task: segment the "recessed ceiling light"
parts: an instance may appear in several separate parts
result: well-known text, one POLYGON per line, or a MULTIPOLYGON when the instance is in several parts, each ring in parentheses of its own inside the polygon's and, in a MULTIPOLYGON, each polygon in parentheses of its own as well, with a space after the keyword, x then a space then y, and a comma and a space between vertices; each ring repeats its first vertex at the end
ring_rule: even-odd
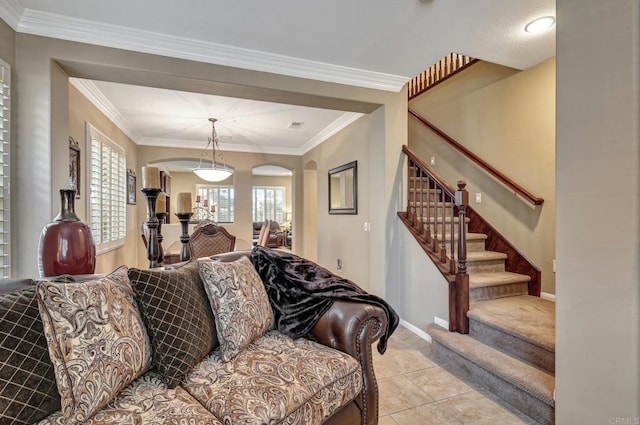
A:
POLYGON ((538 33, 543 32, 551 28, 555 23, 555 17, 551 16, 547 16, 538 18, 528 23, 525 27, 525 31, 531 33, 538 33))
POLYGON ((542 16, 544 17, 535 19, 527 24, 524 28, 525 31, 534 34, 543 32, 551 28, 556 22, 556 18, 552 16, 542 16))

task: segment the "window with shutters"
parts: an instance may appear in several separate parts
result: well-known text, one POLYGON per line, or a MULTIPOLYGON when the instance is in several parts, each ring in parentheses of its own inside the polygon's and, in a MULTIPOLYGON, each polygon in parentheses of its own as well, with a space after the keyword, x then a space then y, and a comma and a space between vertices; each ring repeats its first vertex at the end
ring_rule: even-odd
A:
POLYGON ((196 184, 196 194, 200 199, 200 206, 204 207, 213 212, 213 220, 219 223, 234 223, 234 187, 227 185, 206 185, 196 184))
POLYGON ((272 220, 282 224, 284 223, 284 211, 285 189, 284 187, 276 187, 254 186, 253 189, 253 221, 258 222, 266 220, 272 220))
POLYGON ((105 135, 87 122, 88 171, 87 169, 89 195, 88 200, 88 211, 89 223, 96 246, 97 254, 120 247, 124 245, 126 233, 126 161, 124 149, 115 143, 105 135))
POLYGON ((0 208, 0 263, 1 277, 11 277, 10 239, 10 212, 9 185, 10 153, 9 151, 10 141, 10 67, 6 62, 0 60, 0 89, 2 92, 0 98, 0 208))

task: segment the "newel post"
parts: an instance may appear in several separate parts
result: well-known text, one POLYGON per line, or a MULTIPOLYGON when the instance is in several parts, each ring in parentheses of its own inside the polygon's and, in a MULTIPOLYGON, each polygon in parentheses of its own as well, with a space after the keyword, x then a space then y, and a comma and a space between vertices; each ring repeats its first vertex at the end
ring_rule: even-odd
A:
POLYGON ((466 266, 467 253, 465 223, 466 213, 466 209, 469 204, 468 195, 466 188, 466 182, 461 180, 457 182, 458 189, 455 194, 455 203, 458 213, 458 219, 457 270, 456 277, 454 282, 452 282, 453 288, 450 287, 450 307, 453 302, 454 306, 453 310, 450 308, 450 320, 455 323, 450 326, 450 330, 465 334, 469 333, 469 324, 467 314, 469 307, 469 277, 466 266))

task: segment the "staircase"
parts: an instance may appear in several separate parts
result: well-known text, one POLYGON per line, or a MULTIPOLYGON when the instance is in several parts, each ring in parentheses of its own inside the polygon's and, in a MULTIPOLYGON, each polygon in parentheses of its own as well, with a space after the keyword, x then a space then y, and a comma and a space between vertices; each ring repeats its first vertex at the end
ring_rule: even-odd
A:
MULTIPOLYGON (((469 207, 465 183, 460 181, 456 190, 406 146, 402 149, 408 158, 407 210, 397 214, 449 283, 449 330, 431 323, 426 331, 432 338, 435 360, 454 374, 485 388, 538 422, 544 424, 554 424, 555 350, 555 303, 539 298, 541 287, 540 271, 523 256, 500 233, 469 207)), ((439 138, 533 206, 543 205, 544 200, 522 187, 421 116, 410 109, 409 115, 427 127, 439 138)), ((451 53, 413 79, 409 85, 409 100, 477 62, 475 59, 451 53)))
MULTIPOLYGON (((460 238, 464 238, 466 250, 463 255, 468 276, 468 332, 453 327, 462 333, 452 332, 434 324, 428 326, 426 331, 432 338, 435 360, 445 368, 464 379, 487 389, 541 424, 554 424, 555 320, 555 303, 539 298, 539 281, 533 284, 531 275, 507 270, 505 265, 512 253, 486 249, 489 240, 495 240, 495 235, 469 230, 471 218, 458 215, 455 198, 460 196, 446 188, 446 183, 440 184, 438 175, 422 162, 412 157, 410 150, 405 150, 410 159, 407 211, 398 214, 452 286, 459 277, 458 257, 461 251, 455 249, 460 238), (464 230, 463 234, 456 229, 464 230)), ((493 242, 491 246, 502 246, 493 242)), ((492 229, 487 225, 479 227, 492 229)))
POLYGON ((469 271, 470 290, 469 335, 451 332, 434 324, 428 326, 426 331, 432 338, 435 361, 463 379, 485 388, 541 424, 554 424, 555 322, 555 303, 527 294, 528 276, 502 271, 496 260, 500 253, 492 253, 485 251, 473 251, 478 253, 473 267, 483 271, 479 272, 469 271), (488 261, 492 265, 482 265, 488 261))

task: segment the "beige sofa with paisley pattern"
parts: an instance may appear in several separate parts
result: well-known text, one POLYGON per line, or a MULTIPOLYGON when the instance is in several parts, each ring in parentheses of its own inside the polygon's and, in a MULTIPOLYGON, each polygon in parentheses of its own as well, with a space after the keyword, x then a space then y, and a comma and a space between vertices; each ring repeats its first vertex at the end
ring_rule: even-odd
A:
MULTIPOLYGON (((43 319, 38 309, 38 302, 54 304, 62 297, 59 285, 33 287, 35 282, 27 279, 0 283, 0 423, 25 424, 29 423, 50 424, 84 423, 91 425, 116 424, 183 424, 187 425, 248 424, 376 424, 378 420, 378 395, 371 355, 372 344, 380 337, 386 327, 386 317, 381 309, 370 305, 336 301, 313 328, 309 339, 290 339, 272 328, 238 352, 231 361, 224 361, 219 341, 215 341, 213 349, 180 377, 179 384, 171 389, 154 353, 145 358, 144 350, 156 346, 152 336, 127 339, 127 344, 139 344, 148 348, 123 350, 120 343, 117 350, 123 368, 139 363, 138 372, 124 372, 113 366, 114 361, 83 369, 71 360, 69 337, 58 338, 59 352, 51 351, 51 335, 44 336, 43 319), (71 407, 82 413, 68 419, 71 407), (68 382, 60 384, 60 376, 70 377, 68 382)), ((108 276, 123 288, 122 299, 105 298, 110 310, 100 313, 90 309, 91 300, 79 302, 86 308, 80 316, 77 307, 73 308, 73 320, 93 314, 104 323, 119 314, 128 327, 138 316, 132 311, 133 319, 127 319, 121 304, 133 296, 120 271, 118 278, 108 276)), ((86 341, 81 341, 94 357, 99 357, 103 347, 86 341)), ((57 313, 49 305, 44 322, 44 327, 50 329, 57 313)), ((170 275, 171 271, 138 272, 146 276, 170 275)), ((67 303, 77 302, 79 295, 70 291, 67 303)), ((223 257, 222 261, 236 261, 240 256, 233 254, 223 257)), ((100 328, 89 329, 90 338, 104 331, 100 328)), ((113 282, 108 282, 107 293, 113 290, 113 282)), ((86 284, 90 291, 101 286, 86 284)), ((75 336, 83 331, 79 325, 75 336)), ((70 307, 61 301, 62 309, 70 307)))

